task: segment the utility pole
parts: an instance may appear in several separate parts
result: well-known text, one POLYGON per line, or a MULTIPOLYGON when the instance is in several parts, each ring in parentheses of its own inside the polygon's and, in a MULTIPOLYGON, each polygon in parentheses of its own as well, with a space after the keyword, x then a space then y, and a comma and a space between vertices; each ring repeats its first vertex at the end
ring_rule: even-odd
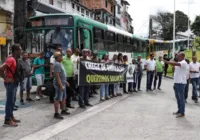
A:
POLYGON ((27 17, 27 4, 26 0, 15 0, 14 3, 14 42, 17 43, 21 44, 22 48, 24 47, 25 43, 23 35, 25 25, 27 17))
POLYGON ((149 39, 153 38, 152 37, 152 19, 150 14, 149 21, 149 39))

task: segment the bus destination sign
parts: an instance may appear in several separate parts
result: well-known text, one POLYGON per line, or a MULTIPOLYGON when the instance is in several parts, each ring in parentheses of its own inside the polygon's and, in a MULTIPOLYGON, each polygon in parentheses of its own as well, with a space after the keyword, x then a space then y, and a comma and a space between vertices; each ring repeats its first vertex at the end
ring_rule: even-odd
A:
POLYGON ((57 26, 61 25, 72 26, 73 24, 73 18, 71 17, 48 17, 46 18, 45 19, 45 26, 57 26))

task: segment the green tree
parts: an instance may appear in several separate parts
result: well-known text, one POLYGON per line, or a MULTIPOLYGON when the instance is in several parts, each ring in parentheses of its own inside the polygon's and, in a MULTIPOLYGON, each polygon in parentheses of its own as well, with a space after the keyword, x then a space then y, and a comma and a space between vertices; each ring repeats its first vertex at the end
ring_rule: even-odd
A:
POLYGON ((192 30, 195 35, 200 36, 200 16, 196 16, 195 20, 191 27, 192 30))
POLYGON ((195 37, 194 41, 193 42, 193 47, 196 51, 196 49, 199 50, 200 50, 200 37, 195 37))
MULTIPOLYGON (((153 31, 154 31, 160 34, 161 37, 165 40, 172 40, 173 38, 173 14, 169 12, 158 12, 157 15, 153 16, 152 15, 153 23, 156 26, 153 26, 153 31)), ((176 33, 180 31, 183 32, 185 32, 188 28, 188 18, 186 14, 185 14, 181 11, 176 11, 176 33)))

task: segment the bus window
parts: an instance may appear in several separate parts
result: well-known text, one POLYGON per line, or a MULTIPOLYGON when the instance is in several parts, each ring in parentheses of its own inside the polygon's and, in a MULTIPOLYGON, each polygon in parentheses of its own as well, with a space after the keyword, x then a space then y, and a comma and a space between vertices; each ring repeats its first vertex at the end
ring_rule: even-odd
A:
POLYGON ((117 51, 121 52, 125 52, 125 50, 123 42, 124 38, 123 40, 124 36, 119 34, 117 36, 117 43, 118 41, 117 47, 117 51))
POLYGON ((113 52, 117 51, 115 39, 115 33, 108 31, 106 31, 105 36, 104 44, 105 46, 105 50, 108 51, 113 51, 111 52, 115 51, 113 52))
POLYGON ((73 48, 73 29, 68 28, 64 29, 56 28, 57 29, 47 30, 46 29, 45 40, 45 41, 47 45, 54 44, 61 44, 63 53, 65 54, 65 53, 68 47, 69 48, 73 48))
POLYGON ((105 49, 104 48, 104 39, 103 41, 104 37, 104 30, 96 28, 95 27, 93 31, 94 37, 94 46, 93 50, 96 51, 105 49))

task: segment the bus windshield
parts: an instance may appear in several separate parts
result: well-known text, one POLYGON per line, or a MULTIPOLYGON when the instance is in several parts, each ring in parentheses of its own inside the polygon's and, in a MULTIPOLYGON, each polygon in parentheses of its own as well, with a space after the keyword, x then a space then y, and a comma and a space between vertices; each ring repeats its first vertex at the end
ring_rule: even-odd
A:
POLYGON ((28 52, 35 53, 37 53, 45 50, 44 48, 53 46, 56 44, 60 44, 62 47, 63 53, 65 53, 67 48, 69 47, 73 47, 73 29, 69 28, 57 28, 55 29, 50 29, 34 30, 27 32, 27 48, 28 52))

